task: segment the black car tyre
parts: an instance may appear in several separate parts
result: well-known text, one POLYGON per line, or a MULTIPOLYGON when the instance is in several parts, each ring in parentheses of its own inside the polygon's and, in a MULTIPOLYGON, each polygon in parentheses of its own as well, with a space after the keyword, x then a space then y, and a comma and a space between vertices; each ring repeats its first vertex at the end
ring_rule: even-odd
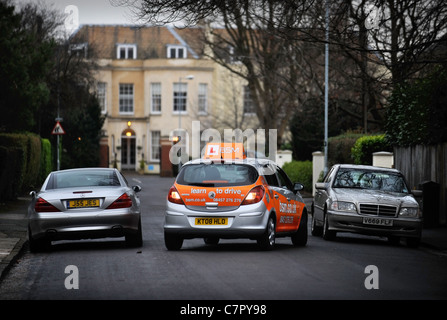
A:
POLYGON ((308 229, 307 225, 308 219, 307 211, 303 210, 301 219, 299 227, 296 233, 294 233, 291 237, 292 242, 294 246, 305 246, 307 243, 308 233, 308 229))
POLYGON ((208 238, 204 238, 204 240, 205 244, 210 245, 216 245, 218 244, 220 239, 217 237, 206 237, 208 238))
POLYGON ((28 228, 28 243, 30 251, 30 252, 35 253, 49 250, 49 249, 51 245, 51 241, 45 238, 37 239, 34 238, 31 232, 30 228, 28 228))
POLYGON ((336 234, 336 232, 331 230, 329 230, 329 226, 328 215, 325 211, 324 217, 323 232, 323 239, 326 240, 332 240, 335 238, 336 234))
POLYGON ((142 235, 141 220, 140 218, 138 225, 138 229, 136 233, 134 234, 129 234, 125 236, 126 246, 131 247, 141 247, 143 243, 142 235))
POLYGON ((270 215, 267 224, 264 234, 257 240, 257 242, 261 249, 265 251, 271 250, 274 249, 276 232, 275 219, 274 215, 270 215))
POLYGON ((182 238, 178 236, 165 233, 164 236, 165 245, 168 250, 180 250, 183 244, 183 238, 182 238))
POLYGON ((420 244, 421 240, 420 238, 416 238, 410 237, 411 238, 407 238, 406 241, 407 246, 413 248, 417 248, 420 244))
POLYGON ((312 215, 311 228, 311 234, 314 236, 322 236, 323 230, 323 229, 321 226, 317 226, 315 216, 315 214, 312 215))

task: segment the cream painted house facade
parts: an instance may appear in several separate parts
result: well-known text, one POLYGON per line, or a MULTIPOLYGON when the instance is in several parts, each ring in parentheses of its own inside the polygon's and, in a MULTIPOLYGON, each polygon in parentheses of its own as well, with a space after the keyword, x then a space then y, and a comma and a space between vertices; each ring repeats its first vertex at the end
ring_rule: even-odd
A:
POLYGON ((87 25, 80 28, 71 39, 73 49, 82 50, 87 59, 94 59, 98 66, 95 76, 97 83, 97 92, 105 119, 102 143, 108 147, 107 165, 124 170, 138 170, 142 167, 146 173, 160 174, 161 143, 175 136, 178 128, 185 129, 191 138, 193 121, 200 121, 200 131, 213 128, 223 133, 223 129, 238 129, 257 128, 257 118, 252 111, 244 80, 233 75, 227 70, 209 59, 203 58, 203 47, 197 39, 199 30, 193 28, 177 29, 166 27, 148 27, 87 25), (196 39, 189 42, 185 39, 196 39))

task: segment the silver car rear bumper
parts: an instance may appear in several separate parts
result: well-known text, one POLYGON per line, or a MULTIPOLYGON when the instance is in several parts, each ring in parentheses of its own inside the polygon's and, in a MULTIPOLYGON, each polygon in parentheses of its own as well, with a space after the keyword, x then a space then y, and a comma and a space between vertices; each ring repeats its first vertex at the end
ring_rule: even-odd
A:
POLYGON ((186 206, 167 202, 167 209, 165 217, 164 232, 170 234, 174 234, 186 239, 206 237, 216 237, 229 239, 240 238, 246 238, 255 239, 262 235, 265 231, 269 215, 267 210, 263 202, 257 204, 241 206, 234 210, 213 212, 212 210, 206 211, 199 211, 188 209, 186 206), (218 226, 195 226, 195 218, 205 217, 228 218, 228 225, 218 226))
POLYGON ((70 212, 70 213, 61 212, 41 213, 34 213, 29 219, 29 229, 34 239, 44 238, 48 238, 52 240, 75 239, 87 239, 109 237, 119 237, 137 232, 140 218, 140 214, 135 212, 131 212, 127 209, 114 209, 112 210, 83 213, 70 212))

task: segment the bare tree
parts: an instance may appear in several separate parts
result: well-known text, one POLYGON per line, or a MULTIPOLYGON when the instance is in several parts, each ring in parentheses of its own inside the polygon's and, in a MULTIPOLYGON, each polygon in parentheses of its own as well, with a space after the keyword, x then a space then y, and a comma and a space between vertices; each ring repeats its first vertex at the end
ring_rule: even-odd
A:
POLYGON ((272 0, 197 1, 145 0, 138 2, 130 0, 111 0, 114 4, 132 6, 137 14, 140 21, 147 21, 154 23, 182 22, 188 25, 201 22, 203 27, 203 37, 201 38, 212 51, 203 53, 246 81, 249 89, 255 112, 259 120, 259 126, 267 130, 277 128, 278 145, 281 145, 291 114, 299 107, 299 91, 304 92, 305 88, 299 78, 307 67, 302 54, 289 37, 284 37, 280 34, 295 32, 303 22, 303 16, 308 5, 305 0, 298 6, 293 1, 287 2, 272 0))

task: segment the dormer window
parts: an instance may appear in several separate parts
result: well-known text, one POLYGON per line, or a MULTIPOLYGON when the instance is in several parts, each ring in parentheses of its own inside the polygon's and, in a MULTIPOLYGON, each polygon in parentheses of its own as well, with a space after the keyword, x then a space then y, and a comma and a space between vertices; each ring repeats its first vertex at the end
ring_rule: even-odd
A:
POLYGON ((117 44, 117 59, 136 59, 137 57, 137 48, 136 44, 117 44))
POLYGON ((180 59, 187 58, 187 49, 185 46, 175 45, 168 45, 167 48, 167 58, 174 59, 180 59))

